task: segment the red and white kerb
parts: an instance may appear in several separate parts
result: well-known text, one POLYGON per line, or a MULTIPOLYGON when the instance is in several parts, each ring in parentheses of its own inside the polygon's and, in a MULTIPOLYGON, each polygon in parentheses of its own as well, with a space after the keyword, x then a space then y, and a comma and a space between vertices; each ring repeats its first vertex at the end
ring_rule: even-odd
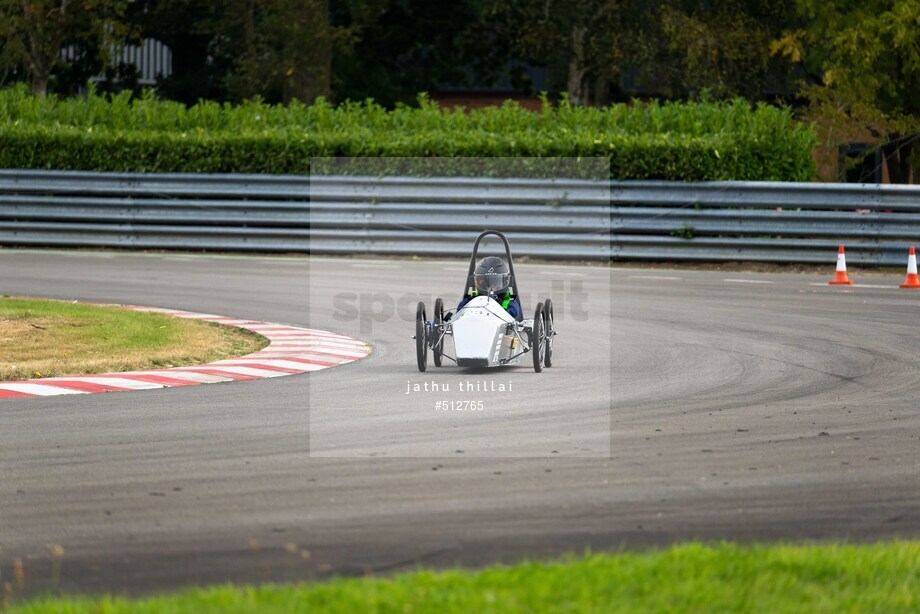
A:
POLYGON ((156 370, 114 373, 5 382, 0 382, 0 398, 47 396, 126 391, 269 378, 311 372, 356 361, 370 353, 370 346, 358 340, 326 331, 177 310, 137 306, 125 306, 131 310, 162 313, 183 318, 200 320, 234 326, 255 332, 269 339, 270 344, 260 351, 241 357, 217 361, 203 365, 156 370))

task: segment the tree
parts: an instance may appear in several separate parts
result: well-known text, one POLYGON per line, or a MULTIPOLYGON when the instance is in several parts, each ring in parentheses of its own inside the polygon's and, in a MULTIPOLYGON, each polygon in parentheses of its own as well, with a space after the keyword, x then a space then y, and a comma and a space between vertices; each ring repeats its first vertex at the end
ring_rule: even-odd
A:
POLYGON ((503 36, 507 36, 516 57, 548 66, 557 74, 564 73, 564 88, 571 104, 606 104, 611 81, 620 75, 626 63, 628 41, 633 31, 627 23, 627 17, 637 11, 625 0, 545 0, 538 2, 531 0, 507 0, 496 4, 495 16, 504 28, 503 36))
MULTIPOLYGON (((785 58, 804 73, 800 91, 809 102, 807 117, 817 124, 827 166, 835 168, 837 145, 856 140, 881 143, 891 140, 899 140, 897 156, 906 165, 910 164, 909 149, 917 140, 909 135, 920 130, 920 4, 915 0, 847 0, 831 3, 814 0, 795 0, 799 24, 772 42, 771 52, 785 58)), ((913 164, 916 169, 920 164, 915 157, 913 164)))
POLYGON ((772 51, 789 59, 793 64, 803 67, 809 76, 809 83, 834 90, 843 104, 869 104, 886 114, 920 116, 920 4, 915 0, 846 0, 842 2, 830 3, 813 0, 795 0, 802 27, 786 31, 782 37, 772 43, 772 51))
POLYGON ((222 2, 200 2, 189 0, 135 0, 129 4, 127 18, 142 38, 159 40, 171 49, 173 59, 171 75, 158 78, 157 89, 159 95, 193 105, 199 99, 210 99, 221 100, 227 97, 225 79, 235 65, 235 58, 216 55, 212 49, 212 42, 216 35, 215 26, 224 7, 222 2))
POLYGON ((294 100, 310 103, 319 97, 331 97, 333 48, 349 41, 350 29, 331 24, 329 0, 217 0, 213 15, 205 24, 211 35, 208 53, 219 62, 230 66, 223 79, 230 97, 240 99, 258 96, 270 101, 290 102, 294 100))
POLYGON ((4 44, 2 59, 8 65, 22 65, 28 75, 31 90, 34 95, 43 96, 47 94, 49 82, 54 71, 62 63, 61 52, 66 44, 80 38, 89 38, 99 42, 96 46, 104 61, 108 58, 111 45, 124 37, 123 18, 128 0, 10 0, 0 0, 0 36, 4 44))
POLYGON ((761 98, 770 93, 793 92, 792 84, 770 54, 769 45, 783 30, 791 25, 790 15, 793 11, 792 0, 729 0, 713 3, 703 0, 664 0, 658 11, 659 18, 653 22, 659 30, 648 38, 659 40, 660 47, 658 61, 646 62, 643 73, 648 76, 650 68, 666 81, 672 97, 706 91, 714 97, 745 97, 751 99, 761 98))
POLYGON ((548 66, 555 77, 554 84, 565 91, 573 104, 606 104, 612 97, 622 99, 638 93, 674 98, 696 95, 704 90, 714 97, 750 96, 759 99, 769 87, 781 90, 786 83, 777 74, 775 61, 771 61, 769 42, 787 26, 791 0, 725 0, 715 3, 705 0, 542 0, 496 0, 496 15, 505 28, 516 58, 548 66))
POLYGON ((353 45, 365 20, 374 19, 387 0, 338 0, 332 9, 328 0, 212 0, 208 2, 189 0, 133 0, 128 15, 145 37, 156 38, 171 47, 175 59, 172 76, 159 80, 158 89, 161 94, 190 104, 199 99, 237 100, 258 97, 270 102, 289 102, 295 99, 308 103, 320 96, 328 98, 334 94, 332 55, 353 45), (333 16, 346 18, 333 20, 333 16))
POLYGON ((229 92, 239 98, 249 98, 259 95, 287 103, 295 99, 308 104, 320 96, 328 98, 331 93, 331 60, 335 34, 329 20, 329 0, 229 0, 219 28, 215 47, 221 52, 236 56, 235 66, 226 80, 229 92))
POLYGON ((351 0, 347 2, 336 2, 332 12, 334 24, 348 29, 349 39, 335 46, 333 88, 338 99, 362 100, 372 98, 384 105, 391 106, 399 102, 412 104, 420 92, 431 92, 445 85, 464 86, 493 82, 507 64, 508 48, 492 20, 492 0, 454 0, 444 3, 434 3, 428 0, 351 0))

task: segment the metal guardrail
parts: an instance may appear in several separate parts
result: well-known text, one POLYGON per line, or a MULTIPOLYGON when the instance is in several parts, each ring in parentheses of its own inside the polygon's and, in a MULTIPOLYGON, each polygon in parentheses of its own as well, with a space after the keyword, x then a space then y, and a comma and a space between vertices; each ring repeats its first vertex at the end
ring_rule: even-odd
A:
POLYGON ((920 187, 867 184, 797 184, 762 182, 607 182, 510 179, 161 174, 134 174, 38 171, 0 171, 0 245, 59 246, 357 254, 467 255, 471 237, 486 227, 507 232, 518 255, 548 258, 806 262, 831 262, 838 243, 846 243, 849 261, 902 266, 909 243, 920 243, 920 187))

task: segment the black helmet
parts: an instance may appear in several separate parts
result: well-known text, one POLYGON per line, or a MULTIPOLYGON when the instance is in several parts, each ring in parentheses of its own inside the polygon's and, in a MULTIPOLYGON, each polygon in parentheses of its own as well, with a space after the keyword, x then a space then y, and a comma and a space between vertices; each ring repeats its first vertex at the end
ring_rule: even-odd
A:
POLYGON ((476 290, 482 294, 486 294, 490 293, 499 294, 507 290, 511 284, 511 273, 508 265, 502 258, 491 256, 483 259, 477 264, 474 273, 474 281, 476 290))

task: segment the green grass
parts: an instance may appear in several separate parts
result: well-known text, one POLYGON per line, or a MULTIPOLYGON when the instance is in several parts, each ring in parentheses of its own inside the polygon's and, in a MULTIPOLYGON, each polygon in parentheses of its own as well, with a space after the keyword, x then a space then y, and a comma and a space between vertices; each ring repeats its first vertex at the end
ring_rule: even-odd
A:
POLYGON ((133 600, 118 597, 45 599, 12 608, 15 614, 47 612, 66 613, 329 612, 434 613, 527 612, 885 612, 917 612, 920 608, 920 542, 899 541, 866 545, 761 545, 755 546, 686 544, 660 551, 591 555, 554 562, 529 562, 509 567, 498 566, 479 571, 415 572, 389 578, 338 579, 323 583, 289 586, 217 587, 133 600))
POLYGON ((223 358, 247 354, 267 346, 267 339, 240 329, 153 313, 138 312, 116 307, 90 305, 61 301, 0 297, 0 381, 161 368, 205 363, 223 358))

